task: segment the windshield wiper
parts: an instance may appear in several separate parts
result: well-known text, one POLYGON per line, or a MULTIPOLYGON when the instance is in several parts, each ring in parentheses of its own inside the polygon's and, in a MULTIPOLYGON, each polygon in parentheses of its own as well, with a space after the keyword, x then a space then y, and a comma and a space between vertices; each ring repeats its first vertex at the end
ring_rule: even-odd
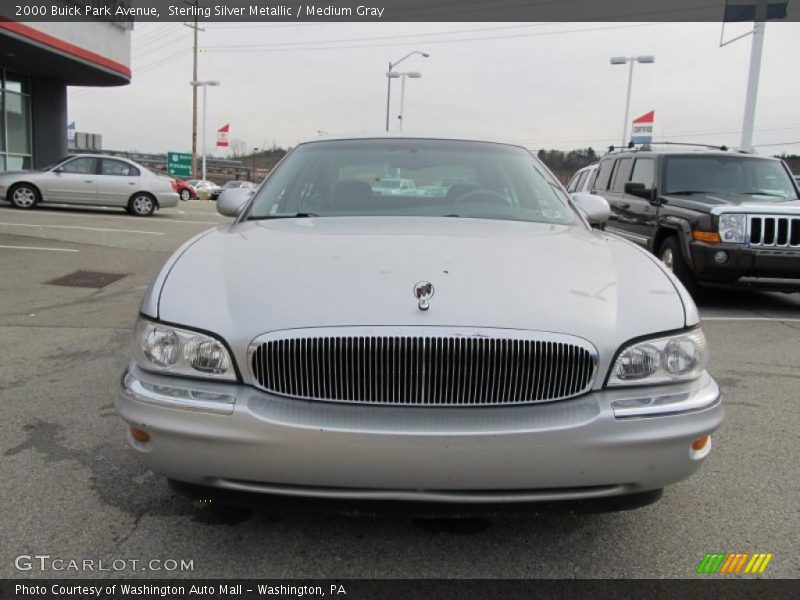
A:
POLYGON ((262 216, 251 216, 246 219, 247 221, 256 220, 286 219, 295 218, 304 218, 319 217, 320 215, 310 212, 297 212, 299 213, 289 214, 268 215, 262 216))
POLYGON ((749 191, 745 192, 739 192, 740 194, 747 195, 760 195, 787 199, 791 199, 791 198, 783 194, 778 193, 774 192, 764 191, 749 191))
POLYGON ((670 191, 665 194, 670 195, 683 195, 704 194, 708 194, 713 192, 702 190, 680 190, 678 191, 670 191))

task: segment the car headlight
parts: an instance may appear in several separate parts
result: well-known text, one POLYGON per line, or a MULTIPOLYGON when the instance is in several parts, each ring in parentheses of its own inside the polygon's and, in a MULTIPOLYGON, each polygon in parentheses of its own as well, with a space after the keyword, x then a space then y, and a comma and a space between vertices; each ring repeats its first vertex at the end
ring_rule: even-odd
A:
POLYGON ((645 385, 686 381, 696 379, 704 370, 708 361, 708 350, 705 337, 700 327, 684 333, 640 341, 623 348, 614 364, 607 386, 645 385))
POLYGON ((236 380, 236 375, 232 359, 224 343, 220 340, 206 334, 141 319, 137 322, 134 335, 134 360, 143 369, 171 374, 225 380, 236 380))
POLYGON ((735 243, 744 243, 746 235, 746 214, 722 214, 719 218, 719 234, 722 242, 735 243))

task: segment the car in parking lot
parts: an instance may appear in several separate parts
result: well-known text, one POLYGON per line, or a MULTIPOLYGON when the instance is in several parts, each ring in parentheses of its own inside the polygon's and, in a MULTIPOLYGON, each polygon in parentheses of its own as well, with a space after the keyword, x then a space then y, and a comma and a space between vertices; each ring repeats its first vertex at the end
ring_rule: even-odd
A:
POLYGON ((597 173, 598 163, 594 163, 577 171, 570 180, 567 185, 567 190, 571 193, 591 193, 593 181, 596 174, 597 173))
POLYGON ((207 199, 216 200, 222 192, 222 188, 211 180, 193 179, 186 182, 196 190, 196 193, 205 195, 207 199))
POLYGON ((181 484, 207 489, 329 499, 419 501, 447 503, 512 503, 622 499, 653 502, 663 487, 692 475, 711 452, 710 435, 724 420, 719 388, 707 371, 708 349, 694 302, 672 272, 643 249, 592 227, 608 217, 607 201, 589 194, 569 194, 534 155, 518 145, 470 139, 381 135, 315 140, 297 145, 253 195, 246 190, 229 190, 219 198, 217 209, 236 220, 193 237, 170 257, 144 296, 116 409, 128 426, 127 441, 147 467, 181 484), (458 180, 440 197, 375 194, 370 182, 385 172, 399 172, 412 180, 458 180))
POLYGON ((246 181, 236 180, 232 180, 225 183, 222 187, 222 191, 233 189, 252 189, 256 186, 252 182, 246 181))
POLYGON ((86 154, 67 157, 55 164, 40 170, 0 173, 0 196, 18 209, 31 209, 41 203, 54 203, 122 207, 135 216, 150 216, 158 209, 176 206, 178 202, 177 186, 173 179, 153 173, 145 167, 128 159, 102 155, 86 154))
POLYGON ((611 213, 606 229, 646 248, 659 257, 691 291, 696 291, 700 286, 743 287, 780 291, 800 291, 800 189, 784 162, 779 159, 721 149, 677 150, 673 147, 659 150, 652 146, 641 146, 607 154, 601 159, 591 191, 609 200, 611 213))

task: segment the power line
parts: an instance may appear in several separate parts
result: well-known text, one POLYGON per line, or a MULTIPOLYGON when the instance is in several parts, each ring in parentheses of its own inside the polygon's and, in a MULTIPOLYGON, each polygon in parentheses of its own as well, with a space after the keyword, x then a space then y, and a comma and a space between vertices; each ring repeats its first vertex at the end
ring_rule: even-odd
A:
MULTIPOLYGON (((647 27, 663 25, 667 23, 644 23, 646 24, 624 25, 578 29, 498 36, 489 36, 474 38, 464 38, 452 40, 413 40, 417 42, 432 45, 453 44, 517 38, 535 37, 579 33, 647 27)), ((296 42, 285 42, 283 43, 276 43, 275 47, 251 46, 244 46, 240 48, 227 49, 223 46, 220 51, 214 45, 202 49, 207 52, 234 53, 248 52, 247 53, 303 51, 353 49, 366 48, 393 47, 405 45, 412 42, 398 42, 382 44, 363 44, 343 46, 323 46, 285 47, 296 42)), ((355 40, 343 39, 335 43, 345 43, 355 40)), ((308 45, 316 42, 303 42, 308 45)), ((387 39, 383 37, 379 39, 387 39)))

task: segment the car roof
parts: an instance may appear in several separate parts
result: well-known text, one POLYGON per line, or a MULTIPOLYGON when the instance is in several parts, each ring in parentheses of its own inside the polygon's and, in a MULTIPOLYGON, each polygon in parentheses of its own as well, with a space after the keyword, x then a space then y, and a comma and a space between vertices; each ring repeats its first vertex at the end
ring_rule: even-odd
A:
POLYGON ((391 139, 457 141, 490 143, 517 147, 527 149, 525 145, 515 142, 494 138, 478 136, 469 136, 458 134, 432 134, 428 133, 424 134, 401 132, 389 132, 382 131, 378 132, 364 132, 348 134, 323 135, 305 140, 300 142, 300 144, 306 144, 319 142, 332 141, 365 140, 387 140, 391 139))

